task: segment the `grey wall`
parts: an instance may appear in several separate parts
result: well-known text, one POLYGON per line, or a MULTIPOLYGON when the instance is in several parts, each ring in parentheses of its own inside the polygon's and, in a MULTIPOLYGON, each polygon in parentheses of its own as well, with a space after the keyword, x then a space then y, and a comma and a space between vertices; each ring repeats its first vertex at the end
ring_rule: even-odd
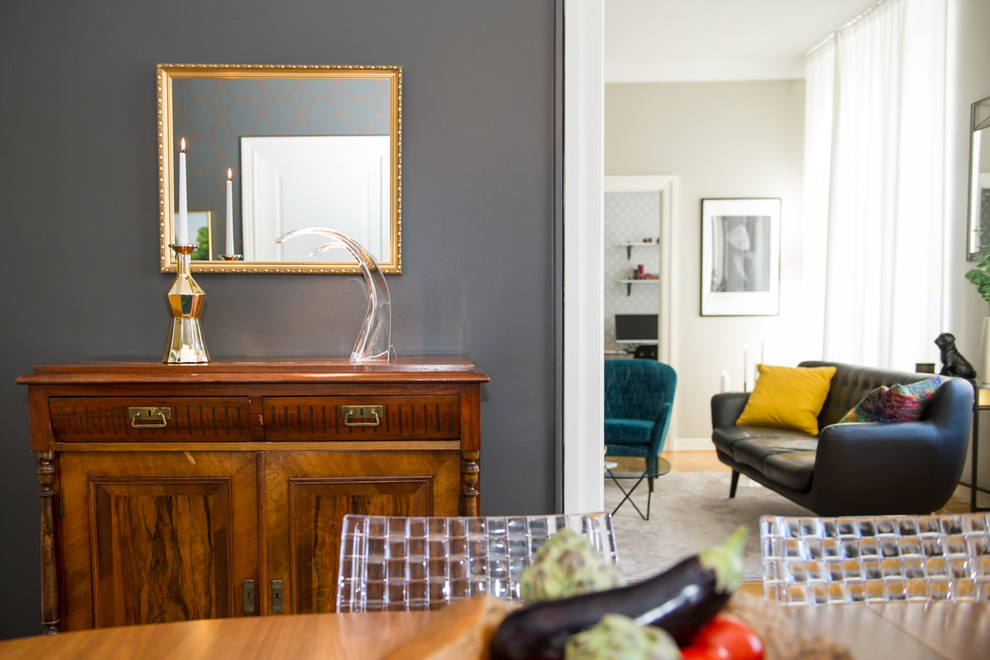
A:
POLYGON ((678 449, 711 449, 710 398, 719 391, 722 371, 729 373, 732 389, 743 389, 744 344, 749 346, 747 384, 753 384, 753 366, 763 352, 767 364, 793 365, 820 354, 821 319, 806 314, 808 281, 804 279, 801 225, 804 110, 804 81, 744 81, 730 82, 611 84, 605 86, 605 175, 677 175, 679 179, 678 203, 672 228, 674 293, 672 304, 672 364, 678 371, 678 394, 674 405, 673 440, 678 449), (781 283, 780 313, 775 316, 700 317, 701 228, 700 218, 702 198, 772 197, 781 198, 781 283))
MULTIPOLYGON (((87 2, 5 3, 0 18, 0 122, 0 225, 3 229, 3 323, 0 332, 0 429, 0 580, 7 592, 0 600, 0 638, 39 633, 37 464, 29 452, 26 390, 13 380, 37 364, 111 356, 160 359, 168 320, 162 297, 172 279, 158 270, 155 63, 394 64, 403 65, 403 274, 389 279, 393 305, 393 341, 400 355, 467 353, 493 380, 482 390, 483 513, 544 513, 554 507, 554 390, 555 116, 555 13, 553 0, 481 2, 457 0, 311 0, 139 3, 128 0, 91 0, 87 2)), ((366 306, 361 281, 349 276, 197 275, 208 296, 202 325, 213 357, 348 355, 366 306)))

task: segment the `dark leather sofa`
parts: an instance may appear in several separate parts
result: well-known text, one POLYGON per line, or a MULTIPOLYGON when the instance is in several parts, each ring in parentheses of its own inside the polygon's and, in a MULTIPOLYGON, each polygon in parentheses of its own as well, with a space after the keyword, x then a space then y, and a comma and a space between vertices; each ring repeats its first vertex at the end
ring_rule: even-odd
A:
POLYGON ((748 401, 749 393, 726 393, 715 395, 711 402, 713 438, 719 460, 733 469, 730 497, 734 497, 739 473, 743 474, 821 516, 931 513, 944 506, 956 488, 965 463, 972 417, 973 385, 962 379, 943 376, 922 420, 913 422, 871 423, 836 423, 870 391, 881 385, 917 382, 932 375, 891 371, 832 362, 804 361, 802 367, 833 366, 837 368, 819 418, 819 436, 796 431, 734 424, 748 401))

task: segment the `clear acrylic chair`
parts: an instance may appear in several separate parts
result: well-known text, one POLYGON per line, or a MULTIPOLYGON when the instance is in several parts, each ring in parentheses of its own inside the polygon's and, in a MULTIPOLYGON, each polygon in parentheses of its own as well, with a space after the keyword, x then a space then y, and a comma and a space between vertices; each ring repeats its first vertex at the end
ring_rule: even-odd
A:
POLYGON ((764 597, 786 604, 805 604, 953 601, 990 601, 990 515, 980 514, 839 517, 831 518, 762 516, 760 525, 764 597))
POLYGON ((583 534, 604 557, 617 564, 616 544, 610 513, 565 515, 486 517, 396 517, 347 514, 343 518, 338 573, 336 612, 433 610, 453 601, 486 593, 505 600, 520 600, 519 578, 537 551, 557 530, 568 529, 583 534))

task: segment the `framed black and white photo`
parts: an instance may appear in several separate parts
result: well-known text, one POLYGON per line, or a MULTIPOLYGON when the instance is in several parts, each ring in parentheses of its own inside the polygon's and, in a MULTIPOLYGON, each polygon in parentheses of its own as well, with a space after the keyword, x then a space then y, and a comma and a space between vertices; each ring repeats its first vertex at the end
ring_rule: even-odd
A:
POLYGON ((781 200, 777 198, 750 198, 746 199, 702 199, 701 316, 775 315, 779 313, 780 266, 780 218, 781 200))

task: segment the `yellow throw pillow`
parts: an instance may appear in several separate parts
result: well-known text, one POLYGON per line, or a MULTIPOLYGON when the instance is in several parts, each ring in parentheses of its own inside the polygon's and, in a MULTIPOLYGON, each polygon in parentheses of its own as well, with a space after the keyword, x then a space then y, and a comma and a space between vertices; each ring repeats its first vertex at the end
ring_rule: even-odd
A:
POLYGON ((736 424, 791 429, 814 435, 818 434, 818 416, 828 394, 831 380, 836 370, 833 366, 811 368, 771 366, 760 364, 758 368, 760 374, 746 405, 736 424))

